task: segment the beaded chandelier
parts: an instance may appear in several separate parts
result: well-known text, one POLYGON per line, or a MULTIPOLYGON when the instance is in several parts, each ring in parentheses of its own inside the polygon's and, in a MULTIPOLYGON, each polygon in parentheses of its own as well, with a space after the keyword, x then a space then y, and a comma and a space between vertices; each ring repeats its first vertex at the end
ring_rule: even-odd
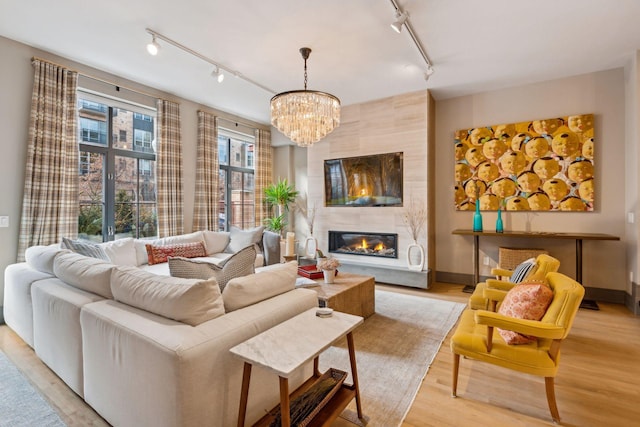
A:
POLYGON ((333 131, 340 124, 340 100, 333 95, 323 92, 307 90, 307 60, 311 52, 310 48, 302 47, 300 52, 304 60, 304 90, 299 90, 283 92, 276 95, 271 99, 271 124, 299 146, 307 147, 320 140, 333 131))

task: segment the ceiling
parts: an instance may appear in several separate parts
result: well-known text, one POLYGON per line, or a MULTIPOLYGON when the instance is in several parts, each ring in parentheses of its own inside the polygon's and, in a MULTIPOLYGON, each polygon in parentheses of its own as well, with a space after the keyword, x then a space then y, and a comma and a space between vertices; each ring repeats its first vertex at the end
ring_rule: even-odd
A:
POLYGON ((85 0, 31 1, 0 0, 0 35, 223 111, 263 123, 269 123, 269 100, 274 94, 230 75, 221 84, 211 77, 212 65, 160 40, 162 47, 157 57, 148 55, 145 47, 152 37, 144 29, 149 28, 277 92, 303 88, 303 61, 298 50, 305 45, 313 49, 308 62, 308 88, 333 93, 346 105, 429 88, 437 100, 624 66, 640 46, 640 0, 521 0, 397 0, 401 7, 409 12, 412 26, 425 48, 435 71, 427 82, 424 77, 426 65, 405 29, 398 35, 389 26, 394 20, 394 8, 390 0, 135 0, 89 1, 85 0))

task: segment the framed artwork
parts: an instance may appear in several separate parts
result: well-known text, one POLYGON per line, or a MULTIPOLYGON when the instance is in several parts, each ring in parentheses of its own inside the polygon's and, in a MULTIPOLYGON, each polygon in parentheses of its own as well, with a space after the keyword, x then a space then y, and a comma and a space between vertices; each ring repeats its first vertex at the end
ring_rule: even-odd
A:
POLYGON ((454 175, 455 179, 454 198, 456 210, 474 210, 477 202, 481 210, 536 211, 572 211, 589 212, 594 210, 594 114, 582 114, 556 118, 495 125, 455 131, 454 143, 455 159, 454 175))

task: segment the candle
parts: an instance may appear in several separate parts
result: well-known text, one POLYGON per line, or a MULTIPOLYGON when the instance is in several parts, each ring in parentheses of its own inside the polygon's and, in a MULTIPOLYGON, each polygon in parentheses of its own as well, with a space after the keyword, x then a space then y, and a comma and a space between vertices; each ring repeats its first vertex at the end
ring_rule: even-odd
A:
POLYGON ((286 255, 289 256, 293 256, 295 251, 295 233, 291 232, 287 232, 286 237, 286 255))

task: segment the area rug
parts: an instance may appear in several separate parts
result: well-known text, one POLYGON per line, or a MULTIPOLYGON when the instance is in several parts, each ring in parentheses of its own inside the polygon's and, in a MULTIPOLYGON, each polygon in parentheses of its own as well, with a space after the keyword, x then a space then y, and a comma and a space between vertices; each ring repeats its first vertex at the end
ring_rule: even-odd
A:
POLYGON ((65 427, 66 425, 50 405, 34 388, 20 372, 8 359, 4 354, 0 351, 0 427, 65 427))
MULTIPOLYGON (((342 417, 358 425, 391 427, 400 425, 405 417, 431 364, 443 341, 465 308, 464 304, 386 291, 376 290, 376 313, 366 320, 364 324, 354 331, 354 338, 359 382, 365 421, 361 422, 356 415, 355 401, 351 402, 342 417)), ((320 355, 320 366, 322 371, 332 367, 350 372, 349 361, 346 338, 320 355)), ((351 383, 351 375, 345 382, 351 383)))

